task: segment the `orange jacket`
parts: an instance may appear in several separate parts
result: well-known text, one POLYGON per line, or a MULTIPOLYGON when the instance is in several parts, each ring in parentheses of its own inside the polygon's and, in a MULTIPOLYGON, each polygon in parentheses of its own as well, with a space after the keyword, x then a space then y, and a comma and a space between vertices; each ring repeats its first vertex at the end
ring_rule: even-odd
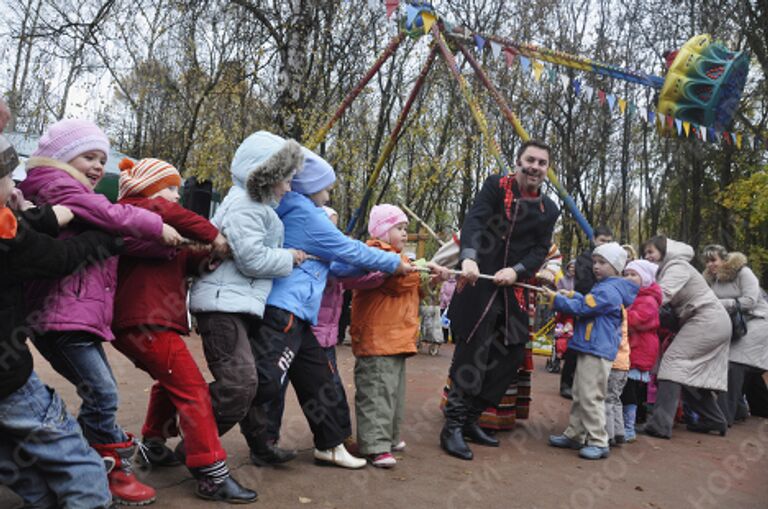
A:
POLYGON ((624 307, 622 306, 621 342, 614 362, 611 369, 622 371, 629 371, 630 367, 630 351, 628 325, 627 313, 624 307))
MULTIPOLYGON (((417 353, 417 341, 419 330, 420 275, 415 272, 405 276, 392 276, 384 279, 382 284, 374 288, 354 290, 352 299, 350 332, 352 339, 353 354, 358 357, 399 355, 403 354, 412 355, 417 353)), ((397 252, 390 245, 379 240, 368 240, 366 245, 390 252, 397 252)), ((401 258, 407 262, 407 258, 401 254, 401 258)))

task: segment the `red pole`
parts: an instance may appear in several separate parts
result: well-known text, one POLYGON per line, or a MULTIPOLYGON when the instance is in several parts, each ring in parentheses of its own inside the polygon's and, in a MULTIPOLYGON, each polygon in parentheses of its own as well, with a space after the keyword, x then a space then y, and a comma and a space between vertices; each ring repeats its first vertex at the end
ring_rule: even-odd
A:
POLYGON ((317 130, 313 136, 305 143, 306 148, 313 150, 322 142, 331 128, 341 117, 345 111, 347 109, 390 56, 394 53, 404 39, 406 34, 401 31, 393 38, 374 64, 355 87, 346 96, 339 107, 331 118, 324 126, 317 130))

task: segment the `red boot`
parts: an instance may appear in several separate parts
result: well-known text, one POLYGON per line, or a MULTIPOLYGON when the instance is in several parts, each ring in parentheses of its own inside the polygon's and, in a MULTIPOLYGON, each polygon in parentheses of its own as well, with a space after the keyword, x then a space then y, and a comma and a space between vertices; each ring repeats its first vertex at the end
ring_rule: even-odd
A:
POLYGON ((156 498, 156 491, 151 487, 139 482, 133 472, 132 463, 132 457, 136 448, 133 437, 129 433, 129 439, 123 443, 101 444, 90 444, 102 457, 112 457, 115 461, 115 467, 108 475, 109 485, 114 501, 122 505, 140 506, 153 503, 156 498))

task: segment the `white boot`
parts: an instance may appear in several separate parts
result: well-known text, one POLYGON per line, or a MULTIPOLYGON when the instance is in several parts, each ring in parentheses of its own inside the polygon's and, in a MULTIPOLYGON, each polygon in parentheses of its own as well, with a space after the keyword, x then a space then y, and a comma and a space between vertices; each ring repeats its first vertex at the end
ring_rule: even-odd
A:
POLYGON ((351 455, 346 449, 343 443, 331 449, 324 450, 314 449, 314 458, 318 461, 333 464, 342 467, 352 469, 357 469, 365 467, 367 463, 365 459, 358 458, 351 455))

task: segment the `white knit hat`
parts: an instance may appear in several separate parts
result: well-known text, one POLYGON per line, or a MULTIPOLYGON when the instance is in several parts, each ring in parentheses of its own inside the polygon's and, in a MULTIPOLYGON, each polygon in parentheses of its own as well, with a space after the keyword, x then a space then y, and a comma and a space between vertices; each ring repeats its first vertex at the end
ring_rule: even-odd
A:
POLYGON ((609 242, 596 247, 591 254, 602 256, 620 275, 623 271, 627 260, 627 252, 616 242, 609 242))

